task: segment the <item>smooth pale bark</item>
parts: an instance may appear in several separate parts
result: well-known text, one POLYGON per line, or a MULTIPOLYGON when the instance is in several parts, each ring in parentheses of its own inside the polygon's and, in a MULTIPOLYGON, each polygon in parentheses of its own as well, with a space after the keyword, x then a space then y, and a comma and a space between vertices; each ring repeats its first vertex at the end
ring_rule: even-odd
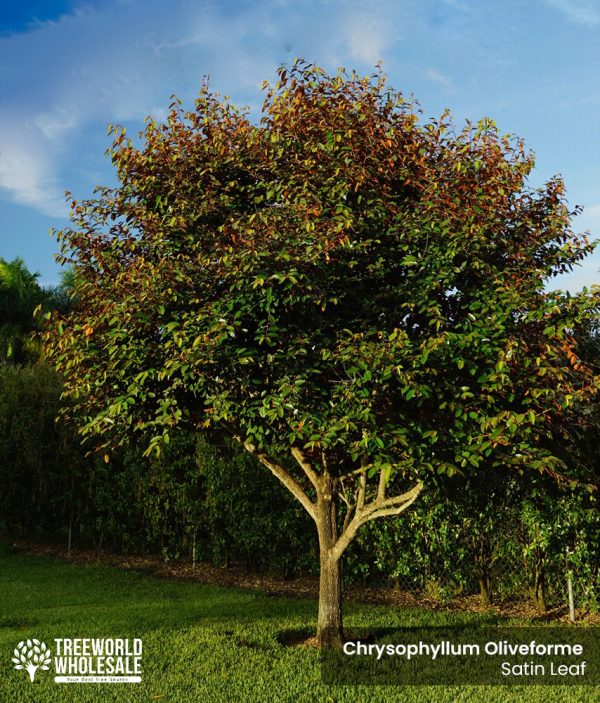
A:
POLYGON ((303 506, 316 523, 320 555, 320 582, 317 639, 321 647, 341 647, 343 642, 341 557, 362 525, 371 520, 387 516, 398 515, 412 504, 423 489, 423 484, 419 482, 411 489, 401 495, 386 497, 387 474, 380 473, 379 484, 371 500, 367 500, 367 471, 371 466, 365 466, 342 477, 335 477, 326 471, 318 473, 300 448, 292 446, 291 451, 316 495, 316 501, 311 499, 300 482, 292 476, 286 468, 250 443, 238 437, 238 441, 279 479, 303 506), (352 504, 341 492, 343 482, 353 478, 359 480, 352 504), (340 530, 337 511, 341 497, 347 504, 346 518, 340 530))
POLYGON ((332 481, 323 480, 317 502, 316 522, 319 542, 320 558, 320 573, 319 606, 317 630, 317 638, 321 647, 340 647, 344 642, 342 615, 342 586, 341 579, 340 558, 335 549, 338 538, 335 487, 332 481))

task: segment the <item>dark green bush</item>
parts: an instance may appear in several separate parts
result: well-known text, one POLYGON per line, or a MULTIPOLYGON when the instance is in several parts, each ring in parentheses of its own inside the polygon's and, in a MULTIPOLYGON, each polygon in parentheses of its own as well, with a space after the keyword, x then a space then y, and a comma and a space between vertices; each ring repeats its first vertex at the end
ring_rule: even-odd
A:
MULTIPOLYGON (((213 437, 210 442, 182 432, 173 438, 161 458, 145 458, 141 447, 130 446, 107 458, 86 453, 73 429, 54 421, 60 406, 61 382, 54 372, 41 363, 28 367, 0 365, 0 522, 7 531, 56 539, 79 546, 101 547, 125 553, 155 553, 166 559, 204 560, 219 564, 239 564, 253 571, 285 577, 318 571, 315 528, 310 518, 273 476, 249 454, 230 441, 213 437)), ((544 597, 549 603, 564 602, 567 576, 572 574, 578 605, 597 607, 600 523, 595 495, 581 488, 558 490, 540 479, 529 486, 507 480, 478 488, 454 481, 447 485, 429 486, 417 503, 401 516, 367 524, 347 552, 343 571, 347 582, 358 581, 418 590, 438 599, 481 590, 482 575, 488 579, 489 596, 526 595, 535 590, 536 565, 544 567, 544 597)))

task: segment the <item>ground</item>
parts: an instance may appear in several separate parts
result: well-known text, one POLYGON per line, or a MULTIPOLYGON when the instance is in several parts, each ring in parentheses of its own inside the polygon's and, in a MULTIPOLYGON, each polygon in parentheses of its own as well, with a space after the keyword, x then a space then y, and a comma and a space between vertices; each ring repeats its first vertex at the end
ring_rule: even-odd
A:
MULTIPOLYGON (((121 555, 98 549, 77 549, 69 550, 63 546, 46 542, 4 538, 16 550, 32 554, 57 557, 72 563, 112 565, 121 569, 141 571, 161 578, 178 579, 213 585, 258 589, 272 596, 288 596, 296 598, 318 598, 319 580, 317 576, 300 576, 288 579, 283 579, 247 571, 238 564, 227 567, 201 562, 192 565, 189 560, 165 560, 159 555, 121 555)), ((424 593, 412 592, 384 586, 376 587, 353 583, 345 587, 345 600, 368 604, 424 608, 428 610, 459 611, 490 614, 506 617, 525 618, 533 624, 548 622, 568 624, 569 616, 567 603, 549 608, 546 613, 539 613, 531 598, 497 600, 492 606, 483 606, 478 594, 456 595, 443 600, 424 593)), ((600 625, 600 613, 583 608, 577 610, 577 622, 589 625, 600 625)))
MULTIPOLYGON (((315 599, 274 596, 264 589, 227 587, 189 581, 161 578, 142 570, 89 562, 64 561, 53 556, 27 553, 6 544, 0 548, 0 702, 5 703, 43 703, 121 701, 128 703, 147 701, 183 703, 207 702, 256 703, 280 701, 309 702, 400 701, 404 703, 438 701, 489 703, 514 701, 583 703, 598 700, 598 688, 586 687, 392 687, 328 687, 321 683, 318 651, 309 647, 287 646, 281 641, 301 638, 313 628, 317 616, 315 599), (141 684, 55 684, 49 672, 40 672, 32 685, 25 672, 12 669, 11 654, 18 641, 34 637, 51 644, 55 637, 140 637, 143 641, 143 680, 141 684)), ((477 623, 515 623, 496 614, 426 609, 419 607, 367 604, 349 601, 346 610, 346 626, 392 627, 403 625, 437 625, 477 623)))

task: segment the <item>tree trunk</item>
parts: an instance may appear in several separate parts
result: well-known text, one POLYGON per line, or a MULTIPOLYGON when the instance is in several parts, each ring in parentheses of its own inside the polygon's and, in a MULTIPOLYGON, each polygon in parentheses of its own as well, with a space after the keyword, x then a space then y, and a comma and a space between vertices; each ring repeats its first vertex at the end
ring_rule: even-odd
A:
POLYGON ((493 603, 493 582, 492 575, 490 571, 491 549, 487 539, 484 538, 481 544, 478 557, 480 596, 482 605, 486 607, 493 603))
POLYGON ((323 489, 318 497, 317 510, 317 526, 320 554, 320 573, 319 606, 317 630, 317 638, 321 648, 341 647, 344 641, 342 619, 342 589, 340 559, 334 555, 334 548, 338 537, 337 525, 336 504, 333 480, 324 480, 323 489))
POLYGON ((423 488, 423 484, 419 482, 408 492, 386 498, 385 493, 386 475, 381 471, 376 497, 366 503, 368 465, 363 464, 360 470, 344 475, 341 479, 330 474, 323 459, 322 473, 315 470, 301 449, 292 446, 291 452, 316 492, 316 501, 311 500, 300 483, 283 467, 251 443, 236 437, 250 454, 254 456, 271 471, 302 505, 315 522, 318 534, 320 555, 320 583, 318 620, 316 638, 321 648, 341 647, 344 642, 342 619, 342 585, 341 556, 356 534, 358 529, 369 520, 389 515, 398 515, 413 503, 423 488), (349 504, 341 534, 338 534, 337 513, 337 503, 341 481, 358 473, 360 474, 355 503, 349 504))
POLYGON ((491 578, 486 574, 482 574, 479 578, 480 594, 481 604, 486 607, 492 604, 493 600, 493 591, 492 587, 491 578))
POLYGON ((543 550, 536 546, 535 553, 534 592, 534 597, 538 610, 543 613, 547 612, 546 593, 545 574, 544 555, 543 550))

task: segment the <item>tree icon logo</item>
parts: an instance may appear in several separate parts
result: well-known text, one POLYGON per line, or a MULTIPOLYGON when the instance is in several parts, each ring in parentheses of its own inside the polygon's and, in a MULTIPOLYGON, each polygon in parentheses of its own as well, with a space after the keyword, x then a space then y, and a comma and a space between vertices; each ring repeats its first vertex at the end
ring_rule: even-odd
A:
POLYGON ((51 659, 51 651, 47 648, 46 644, 36 639, 30 639, 20 642, 14 650, 12 659, 15 669, 20 670, 25 669, 28 673, 31 681, 33 683, 37 669, 48 670, 51 659))

